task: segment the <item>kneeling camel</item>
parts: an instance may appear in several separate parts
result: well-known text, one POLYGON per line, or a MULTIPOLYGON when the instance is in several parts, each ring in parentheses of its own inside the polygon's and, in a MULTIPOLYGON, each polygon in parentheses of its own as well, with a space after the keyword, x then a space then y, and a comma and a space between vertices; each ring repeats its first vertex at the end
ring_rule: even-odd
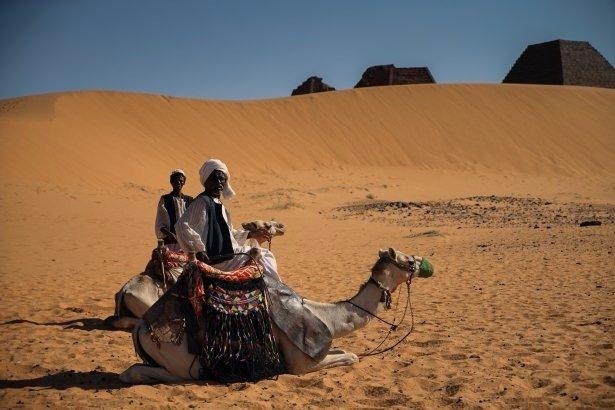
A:
MULTIPOLYGON (((345 336, 367 325, 371 319, 383 306, 381 302, 384 292, 394 292, 398 286, 410 280, 413 272, 417 271, 422 258, 415 256, 408 256, 391 248, 387 250, 380 250, 378 260, 372 268, 368 281, 362 285, 357 294, 347 302, 323 303, 305 300, 305 304, 329 329, 333 339, 345 336)), ((194 380, 200 372, 201 365, 194 355, 189 353, 186 338, 178 345, 171 343, 161 343, 159 348, 153 341, 145 323, 141 320, 133 330, 133 342, 141 347, 160 367, 137 364, 131 366, 119 376, 124 383, 141 384, 194 380)), ((292 374, 303 374, 327 368, 350 365, 360 360, 356 354, 339 350, 330 350, 322 361, 315 360, 298 349, 286 335, 274 323, 273 332, 286 366, 286 372, 292 374)))

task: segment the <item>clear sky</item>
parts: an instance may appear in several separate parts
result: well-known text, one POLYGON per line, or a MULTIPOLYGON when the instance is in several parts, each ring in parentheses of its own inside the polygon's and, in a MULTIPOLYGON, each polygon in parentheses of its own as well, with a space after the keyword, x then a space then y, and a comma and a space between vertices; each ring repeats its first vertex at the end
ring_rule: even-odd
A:
POLYGON ((615 60, 615 0, 448 0, 444 1, 376 0, 246 1, 109 0, 0 0, 0 98, 70 90, 95 89, 121 90, 213 99, 251 99, 285 96, 310 75, 319 75, 330 85, 340 89, 353 87, 367 66, 392 63, 398 66, 428 66, 438 83, 500 82, 527 45, 556 39, 587 40, 613 64, 615 60))

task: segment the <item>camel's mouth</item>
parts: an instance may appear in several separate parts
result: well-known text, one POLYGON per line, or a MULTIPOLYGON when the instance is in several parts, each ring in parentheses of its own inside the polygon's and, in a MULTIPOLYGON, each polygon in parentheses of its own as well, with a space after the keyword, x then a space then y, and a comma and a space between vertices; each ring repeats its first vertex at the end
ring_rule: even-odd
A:
POLYGON ((389 256, 384 256, 380 258, 380 262, 389 262, 391 263, 400 269, 406 271, 410 274, 414 273, 416 271, 417 265, 416 261, 412 258, 408 258, 408 260, 400 261, 389 256))

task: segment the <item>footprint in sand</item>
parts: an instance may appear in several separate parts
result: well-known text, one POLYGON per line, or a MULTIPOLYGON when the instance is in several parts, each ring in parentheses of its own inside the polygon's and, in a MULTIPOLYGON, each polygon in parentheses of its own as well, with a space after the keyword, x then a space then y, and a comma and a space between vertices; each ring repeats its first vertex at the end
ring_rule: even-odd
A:
POLYGON ((381 397, 390 393, 390 389, 388 387, 382 386, 368 386, 363 389, 365 393, 368 397, 381 397))
POLYGON ((463 360, 467 359, 467 356, 465 354, 455 353, 456 354, 444 355, 444 358, 452 361, 456 361, 463 360))
POLYGON ((562 393, 563 393, 566 388, 566 385, 564 384, 558 384, 556 385, 555 385, 549 389, 549 394, 554 395, 558 395, 562 393))
POLYGON ((410 343, 414 346, 424 348, 431 347, 436 347, 441 345, 445 343, 449 343, 449 341, 445 340, 433 339, 435 340, 430 340, 422 342, 418 341, 414 341, 410 343))
POLYGON ((333 390, 332 388, 325 385, 323 379, 299 379, 293 382, 294 387, 299 388, 313 388, 323 390, 328 392, 333 390))
POLYGON ((539 378, 541 379, 533 379, 531 382, 533 388, 538 389, 545 387, 551 384, 551 380, 549 379, 539 378))
POLYGON ((423 378, 418 378, 417 383, 421 389, 422 389, 429 392, 434 392, 438 390, 439 390, 438 384, 436 381, 430 380, 428 379, 435 379, 438 377, 434 374, 427 374, 427 379, 423 378))
POLYGON ((445 395, 450 396, 456 395, 461 389, 462 386, 457 384, 450 384, 445 386, 444 385, 443 391, 445 395))
POLYGON ((611 376, 605 376, 603 379, 603 383, 612 387, 615 387, 615 377, 611 376))

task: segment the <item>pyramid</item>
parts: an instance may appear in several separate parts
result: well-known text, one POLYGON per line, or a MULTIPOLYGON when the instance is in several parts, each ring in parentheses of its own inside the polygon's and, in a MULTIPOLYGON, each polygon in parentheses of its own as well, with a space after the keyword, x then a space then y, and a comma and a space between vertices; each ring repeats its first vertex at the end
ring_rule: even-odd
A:
POLYGON ((325 83, 324 83, 322 78, 315 76, 311 76, 299 86, 293 90, 291 94, 292 96, 306 94, 322 92, 331 91, 335 91, 335 88, 331 87, 325 83))
POLYGON ((381 65, 369 67, 363 74, 360 80, 354 87, 357 88, 375 86, 414 84, 436 83, 434 79, 427 67, 396 67, 391 64, 389 65, 381 65))
POLYGON ((552 41, 528 46, 515 63, 502 83, 546 84, 563 85, 575 85, 610 88, 615 88, 615 69, 589 42, 583 41, 555 40, 552 41))

